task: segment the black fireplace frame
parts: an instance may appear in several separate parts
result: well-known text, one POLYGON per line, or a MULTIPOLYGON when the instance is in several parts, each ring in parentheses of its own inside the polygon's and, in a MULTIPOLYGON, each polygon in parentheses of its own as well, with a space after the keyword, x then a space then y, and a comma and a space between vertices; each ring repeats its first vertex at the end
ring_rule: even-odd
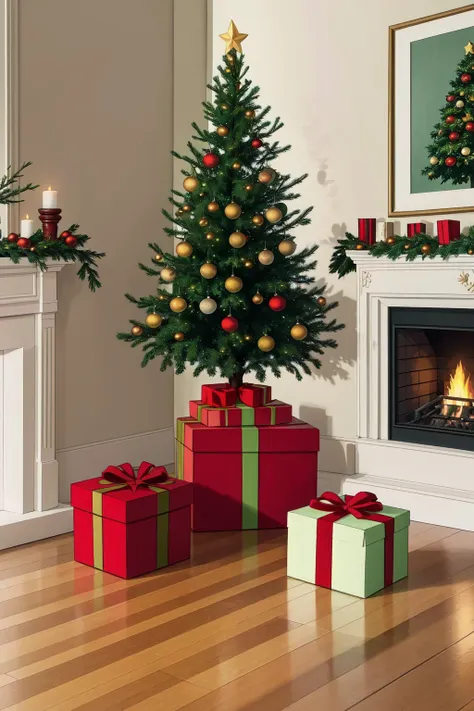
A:
POLYGON ((474 309, 389 307, 389 440, 474 451, 474 434, 458 430, 438 429, 432 427, 409 423, 397 424, 396 399, 399 385, 398 380, 396 345, 396 329, 400 328, 409 329, 464 331, 474 331, 474 309))

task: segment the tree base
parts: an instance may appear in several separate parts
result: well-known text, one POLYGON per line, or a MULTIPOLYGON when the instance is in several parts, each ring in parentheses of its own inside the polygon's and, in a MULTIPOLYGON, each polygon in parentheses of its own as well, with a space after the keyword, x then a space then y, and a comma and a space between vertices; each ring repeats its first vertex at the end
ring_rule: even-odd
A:
POLYGON ((237 389, 243 384, 243 377, 244 375, 242 371, 233 374, 229 379, 229 383, 232 388, 237 389))

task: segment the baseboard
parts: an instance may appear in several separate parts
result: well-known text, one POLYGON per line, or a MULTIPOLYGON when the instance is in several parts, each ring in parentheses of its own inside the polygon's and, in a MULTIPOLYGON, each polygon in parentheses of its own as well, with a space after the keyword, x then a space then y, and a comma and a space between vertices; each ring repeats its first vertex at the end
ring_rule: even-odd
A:
POLYGON ((0 511, 0 550, 17 546, 70 532, 73 528, 72 507, 60 504, 57 508, 42 512, 35 512, 21 515, 0 511))
POLYGON ((409 509, 412 519, 420 522, 455 528, 474 532, 474 494, 469 491, 422 483, 415 483, 404 480, 381 478, 375 476, 358 474, 350 476, 320 470, 318 478, 318 490, 320 494, 326 490, 342 493, 354 494, 360 491, 370 491, 376 494, 380 501, 388 505, 409 509))
POLYGON ((74 482, 100 475, 104 468, 110 464, 119 464, 123 462, 130 462, 134 465, 138 465, 141 461, 145 460, 158 464, 164 464, 174 461, 174 440, 173 427, 162 429, 94 443, 64 449, 57 451, 57 458, 59 465, 59 497, 61 502, 66 503, 70 502, 70 486, 74 482))

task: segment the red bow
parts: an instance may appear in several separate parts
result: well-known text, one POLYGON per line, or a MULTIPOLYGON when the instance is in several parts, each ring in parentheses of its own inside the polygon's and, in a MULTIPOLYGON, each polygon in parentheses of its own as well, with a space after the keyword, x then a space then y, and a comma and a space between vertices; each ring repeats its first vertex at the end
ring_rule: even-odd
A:
POLYGON ((383 506, 374 493, 360 491, 355 496, 345 495, 345 500, 333 492, 325 492, 319 497, 310 501, 310 507, 316 509, 333 513, 342 517, 350 514, 359 519, 368 518, 371 514, 382 510, 383 506))
POLYGON ((143 461, 136 472, 130 463, 125 463, 118 466, 110 465, 103 471, 102 475, 108 482, 128 485, 134 493, 140 487, 146 487, 167 481, 168 477, 166 468, 162 466, 156 466, 148 462, 143 461))

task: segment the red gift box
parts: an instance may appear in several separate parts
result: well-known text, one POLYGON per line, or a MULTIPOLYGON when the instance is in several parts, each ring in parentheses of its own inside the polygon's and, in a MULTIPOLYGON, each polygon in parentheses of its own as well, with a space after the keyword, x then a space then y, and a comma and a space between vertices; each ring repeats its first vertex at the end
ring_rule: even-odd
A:
POLYGON ((437 221, 438 237, 439 244, 448 244, 452 241, 459 239, 461 234, 461 225, 459 220, 453 220, 446 219, 437 221))
POLYGON ((257 384, 243 384, 238 390, 238 396, 241 402, 250 407, 257 407, 265 405, 271 401, 271 387, 269 386, 257 384))
POLYGON ((143 462, 136 476, 130 464, 107 468, 102 476, 71 484, 71 503, 74 508, 74 557, 76 561, 124 578, 132 578, 190 558, 190 517, 192 498, 192 487, 189 483, 167 476, 166 469, 143 462))
POLYGON ((358 239, 370 245, 374 244, 376 240, 376 218, 358 218, 358 239))
POLYGON ((426 224, 421 222, 415 223, 407 223, 407 235, 410 239, 418 234, 426 234, 426 224))
POLYGON ((177 455, 176 460, 177 476, 194 484, 194 496, 192 510, 192 527, 194 531, 240 530, 287 527, 287 511, 303 506, 316 495, 319 442, 319 430, 295 418, 288 425, 209 428, 190 417, 177 420, 177 455))
POLYGON ((237 401, 237 390, 228 384, 212 384, 208 385, 202 385, 201 398, 206 405, 216 407, 226 407, 235 406, 237 401))
POLYGON ((292 406, 278 401, 272 401, 266 405, 259 407, 250 407, 238 403, 235 407, 221 408, 209 407, 202 401, 190 401, 189 413, 191 417, 208 427, 250 426, 255 425, 260 426, 267 425, 269 426, 289 423, 292 419, 292 406))

